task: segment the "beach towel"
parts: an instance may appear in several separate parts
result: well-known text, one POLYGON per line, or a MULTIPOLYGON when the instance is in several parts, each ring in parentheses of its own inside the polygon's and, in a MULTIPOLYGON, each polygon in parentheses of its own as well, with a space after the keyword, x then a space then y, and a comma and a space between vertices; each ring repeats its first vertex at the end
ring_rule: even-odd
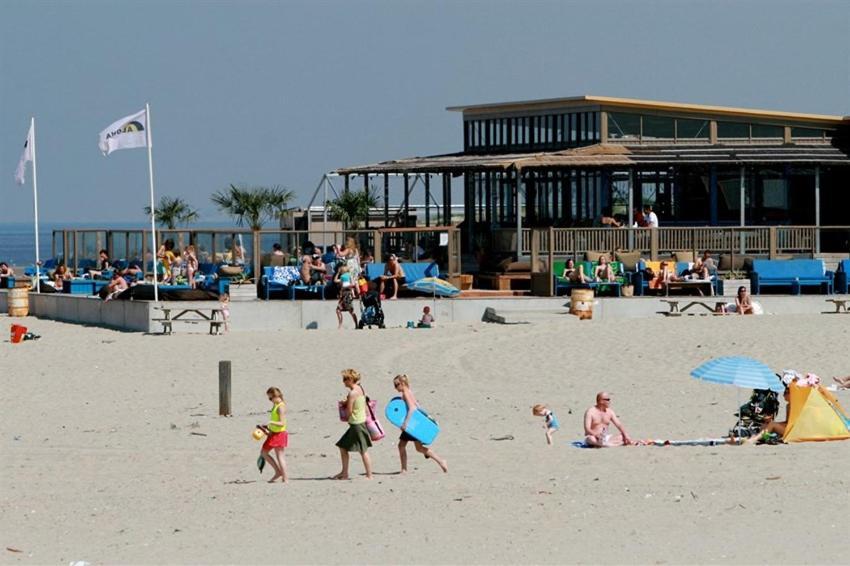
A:
MULTIPOLYGON (((647 446, 715 446, 729 443, 727 438, 704 438, 702 439, 676 440, 651 439, 636 441, 636 445, 647 446)), ((570 445, 577 448, 593 448, 583 440, 570 441, 570 445)))
POLYGON ((276 284, 289 285, 302 279, 297 268, 293 266, 276 266, 273 270, 270 280, 276 284))

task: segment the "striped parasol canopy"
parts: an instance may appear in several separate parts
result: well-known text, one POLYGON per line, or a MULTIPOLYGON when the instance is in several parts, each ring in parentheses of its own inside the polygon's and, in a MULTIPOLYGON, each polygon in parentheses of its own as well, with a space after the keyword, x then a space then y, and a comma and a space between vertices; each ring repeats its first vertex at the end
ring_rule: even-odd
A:
POLYGON ((710 382, 735 386, 741 388, 765 390, 771 390, 781 394, 784 390, 784 386, 781 381, 769 366, 755 359, 743 356, 718 357, 705 363, 691 371, 691 376, 697 379, 710 382))
POLYGON ((408 289, 437 296, 446 297, 452 297, 456 296, 460 293, 459 289, 450 283, 442 279, 435 277, 425 277, 411 283, 406 284, 408 289))

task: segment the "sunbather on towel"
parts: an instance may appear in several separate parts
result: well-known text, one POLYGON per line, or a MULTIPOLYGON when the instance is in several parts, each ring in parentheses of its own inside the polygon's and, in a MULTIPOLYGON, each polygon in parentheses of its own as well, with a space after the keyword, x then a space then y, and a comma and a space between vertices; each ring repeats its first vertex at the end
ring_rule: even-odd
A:
POLYGON ((606 392, 599 392, 596 397, 596 404, 586 410, 584 418, 585 441, 589 446, 601 448, 628 445, 634 444, 614 411, 610 408, 611 396, 606 392), (612 423, 621 433, 615 436, 609 433, 609 428, 612 423))
POLYGON ((834 377, 833 379, 836 383, 840 389, 850 389, 850 375, 843 377, 834 377))

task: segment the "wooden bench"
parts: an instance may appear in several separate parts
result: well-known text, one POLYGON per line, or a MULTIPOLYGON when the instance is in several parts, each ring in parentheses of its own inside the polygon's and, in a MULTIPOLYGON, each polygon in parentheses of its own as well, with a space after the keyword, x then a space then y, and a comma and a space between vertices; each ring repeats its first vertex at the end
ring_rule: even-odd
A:
POLYGON ((681 316, 685 314, 692 316, 699 314, 702 315, 722 315, 726 314, 723 308, 727 302, 716 300, 691 300, 684 306, 680 308, 679 304, 686 301, 681 300, 665 299, 661 299, 661 302, 666 303, 669 309, 665 314, 667 316, 681 316), (705 309, 708 313, 698 312, 686 312, 697 305, 705 309), (710 303, 714 304, 713 308, 710 303))
POLYGON ((829 314, 837 314, 841 313, 845 314, 849 314, 847 303, 850 302, 850 299, 827 299, 826 302, 832 302, 835 306, 835 311, 832 313, 826 313, 829 314))
POLYGON ((528 281, 530 285, 531 277, 531 272, 507 272, 505 273, 486 273, 478 275, 479 282, 483 281, 487 281, 492 289, 503 291, 511 290, 513 281, 528 281))
POLYGON ((219 334, 225 321, 218 318, 223 309, 216 308, 190 307, 182 309, 167 307, 154 307, 158 310, 162 311, 164 317, 151 319, 154 322, 159 322, 162 326, 162 334, 167 335, 173 334, 173 322, 184 322, 192 324, 205 323, 209 323, 209 334, 219 334), (172 312, 176 313, 172 317, 172 312))

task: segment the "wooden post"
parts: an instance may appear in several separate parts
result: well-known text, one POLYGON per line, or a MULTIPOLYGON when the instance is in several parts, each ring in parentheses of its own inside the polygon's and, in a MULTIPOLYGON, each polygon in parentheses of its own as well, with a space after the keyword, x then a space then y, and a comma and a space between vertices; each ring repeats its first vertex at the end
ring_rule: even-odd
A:
POLYGON ((426 227, 430 227, 430 202, 431 198, 430 183, 430 173, 426 173, 424 180, 425 192, 425 223, 426 227))
MULTIPOLYGON (((255 230, 256 231, 252 231, 253 261, 253 273, 255 284, 259 284, 262 273, 261 258, 261 237, 260 232, 255 230)), ((309 210, 308 215, 309 217, 309 210)))
MULTIPOLYGON (((369 173, 364 173, 363 177, 364 181, 364 185, 363 189, 368 203, 369 192, 370 194, 369 179, 369 173)), ((365 228, 368 229, 369 227, 369 219, 371 211, 371 207, 367 206, 367 212, 366 217, 364 223, 365 228)))
POLYGON ((383 262, 382 249, 382 232, 379 230, 375 230, 373 233, 373 255, 377 263, 383 262))
POLYGON ((409 177, 408 173, 403 173, 404 189, 404 196, 403 201, 404 219, 402 224, 403 228, 408 226, 409 210, 409 177))
POLYGON ((768 228, 769 232, 769 247, 768 251, 769 255, 769 259, 776 259, 778 254, 777 245, 777 232, 775 226, 771 226, 768 228))
POLYGON ((231 403, 231 361, 219 361, 219 412, 220 416, 232 416, 231 403))
POLYGON ((656 228, 649 228, 650 236, 650 259, 657 262, 659 253, 658 246, 659 246, 658 229, 656 228))
MULTIPOLYGON (((384 225, 385 228, 389 227, 389 176, 386 172, 384 175, 384 225)), ((380 259, 378 255, 374 256, 379 259, 380 259)))
POLYGON ((549 239, 548 252, 548 270, 547 268, 548 276, 549 296, 554 296, 554 280, 553 276, 554 270, 554 265, 555 234, 554 229, 550 225, 548 235, 549 239))

